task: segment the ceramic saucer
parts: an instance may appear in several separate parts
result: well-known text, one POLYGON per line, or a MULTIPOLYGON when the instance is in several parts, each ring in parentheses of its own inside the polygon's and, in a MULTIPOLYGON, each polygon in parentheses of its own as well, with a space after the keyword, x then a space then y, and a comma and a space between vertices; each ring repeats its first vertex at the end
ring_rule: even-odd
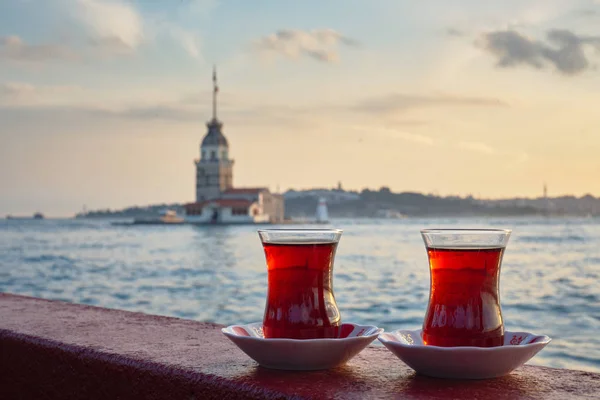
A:
POLYGON ((313 370, 328 369, 344 364, 373 342, 383 330, 375 326, 346 323, 342 324, 340 337, 332 339, 272 339, 264 338, 261 322, 244 325, 234 325, 221 329, 224 334, 245 353, 263 367, 275 369, 294 370, 313 370))
POLYGON ((505 331, 505 337, 503 346, 487 348, 473 347, 441 347, 424 345, 422 340, 421 329, 417 330, 398 330, 388 333, 382 333, 378 338, 381 343, 411 368, 424 375, 442 378, 467 379, 484 379, 498 377, 508 374, 528 361, 548 344, 552 340, 547 336, 540 336, 527 332, 515 332, 505 331))

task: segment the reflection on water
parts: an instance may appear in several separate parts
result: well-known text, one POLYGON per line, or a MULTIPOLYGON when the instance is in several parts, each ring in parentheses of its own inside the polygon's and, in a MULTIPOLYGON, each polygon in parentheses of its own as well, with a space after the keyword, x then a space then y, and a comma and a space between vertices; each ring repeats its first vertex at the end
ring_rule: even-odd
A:
MULTIPOLYGON (((510 228, 514 230, 503 260, 500 283, 501 304, 507 330, 527 330, 552 336, 554 341, 532 360, 534 364, 590 370, 600 372, 600 339, 596 334, 600 325, 600 219, 525 219, 498 220, 469 219, 421 220, 338 220, 334 225, 345 230, 337 251, 334 272, 334 291, 343 320, 380 325, 387 330, 419 327, 422 323, 429 294, 429 272, 426 252, 418 230, 425 227, 489 227, 510 228)), ((31 221, 0 221, 0 290, 53 299, 223 323, 261 321, 264 311, 267 278, 264 254, 254 226, 206 227, 178 226, 112 226, 106 221, 57 220, 31 221)))

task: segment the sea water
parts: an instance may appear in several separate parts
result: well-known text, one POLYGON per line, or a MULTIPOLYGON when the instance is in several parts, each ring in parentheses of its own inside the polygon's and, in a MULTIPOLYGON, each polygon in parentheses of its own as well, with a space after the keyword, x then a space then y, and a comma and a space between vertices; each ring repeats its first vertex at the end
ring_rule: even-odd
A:
MULTIPOLYGON (((337 303, 344 321, 379 325, 389 331, 400 328, 413 329, 421 327, 427 306, 429 290, 429 271, 426 251, 418 230, 427 227, 489 227, 514 229, 504 256, 500 278, 500 296, 506 330, 523 330, 551 336, 554 340, 529 363, 600 372, 600 266, 600 219, 542 218, 489 219, 481 218, 439 219, 406 219, 394 220, 333 220, 332 227, 345 229, 336 254, 333 281, 337 303)), ((263 249, 254 226, 113 226, 109 220, 1 220, 0 225, 0 291, 85 304, 227 324, 262 321, 267 288, 267 274, 263 249)))

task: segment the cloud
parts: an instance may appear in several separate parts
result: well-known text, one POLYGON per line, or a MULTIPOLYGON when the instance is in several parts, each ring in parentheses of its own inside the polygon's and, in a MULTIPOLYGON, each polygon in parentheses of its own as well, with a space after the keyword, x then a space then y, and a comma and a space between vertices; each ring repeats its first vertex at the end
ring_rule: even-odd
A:
MULTIPOLYGON (((312 126, 326 124, 337 118, 343 118, 347 121, 360 121, 365 118, 356 111, 385 116, 386 123, 409 128, 426 124, 425 120, 400 118, 395 112, 416 108, 450 106, 507 106, 502 101, 491 98, 467 97, 440 95, 436 96, 397 94, 368 99, 357 104, 316 104, 312 105, 258 104, 255 100, 237 96, 233 101, 229 93, 224 99, 219 99, 219 109, 223 111, 223 117, 228 121, 264 125, 274 123, 303 124, 312 126)), ((77 98, 72 97, 70 103, 67 95, 63 96, 60 104, 81 110, 99 117, 145 120, 182 121, 201 121, 209 118, 211 110, 210 99, 212 92, 190 93, 171 99, 164 98, 153 101, 147 98, 133 99, 127 103, 122 102, 106 107, 104 103, 98 103, 92 93, 81 92, 77 98)), ((385 134, 401 139, 428 145, 432 144, 431 138, 401 130, 388 129, 385 134)), ((49 99, 59 96, 43 96, 48 100, 44 104, 55 105, 49 99)), ((27 106, 20 103, 11 106, 27 106)))
POLYGON ((200 44, 200 40, 198 36, 192 32, 183 29, 175 26, 170 27, 170 34, 192 58, 199 59, 201 58, 200 44))
MULTIPOLYGON (((209 8, 208 1, 183 1, 176 8, 181 15, 154 14, 149 12, 142 14, 131 0, 44 0, 44 2, 18 2, 14 8, 0 6, 0 13, 8 13, 8 18, 27 21, 27 25, 37 25, 42 31, 59 33, 61 38, 50 36, 41 43, 32 39, 25 40, 18 32, 11 36, 0 36, 0 60, 24 63, 37 64, 60 61, 82 61, 119 56, 127 56, 154 42, 158 36, 178 45, 193 58, 200 59, 200 41, 198 33, 183 28, 180 23, 185 14, 190 26, 197 23, 200 7, 209 8)), ((23 32, 29 31, 24 25, 23 32)))
POLYGON ((35 92, 35 87, 30 84, 18 82, 10 82, 6 83, 0 84, 0 99, 7 98, 16 98, 30 95, 35 92))
POLYGON ((191 57, 198 60, 202 60, 202 38, 199 29, 210 21, 212 14, 220 4, 221 0, 179 0, 177 6, 175 16, 172 21, 162 20, 159 24, 166 33, 191 57), (193 27, 192 29, 183 28, 184 26, 193 27))
POLYGON ((497 152, 490 146, 484 143, 480 142, 459 142, 457 146, 460 149, 466 150, 479 153, 491 155, 497 152))
POLYGON ((441 106, 486 106, 499 107, 508 106, 508 104, 498 99, 482 97, 466 97, 447 95, 419 95, 398 93, 394 93, 381 97, 368 99, 359 103, 352 107, 355 111, 360 111, 379 114, 385 114, 392 113, 414 108, 441 106))
POLYGON ((544 48, 543 55, 554 64, 557 69, 566 74, 571 75, 581 72, 589 67, 589 63, 584 52, 583 45, 590 45, 600 52, 600 36, 578 36, 567 30, 553 30, 549 32, 547 37, 549 42, 557 46, 557 48, 544 48))
POLYGON ((380 133, 388 137, 395 138, 407 141, 424 145, 431 146, 435 144, 434 139, 428 136, 406 132, 391 128, 384 127, 364 126, 352 126, 351 128, 358 131, 364 132, 371 133, 375 132, 380 133))
MULTIPOLYGON (((133 52, 144 43, 151 40, 152 32, 157 36, 166 37, 176 43, 191 57, 197 59, 201 59, 200 40, 198 33, 181 27, 183 26, 168 19, 162 18, 154 19, 149 17, 145 20, 134 6, 124 0, 67 0, 76 2, 78 6, 76 14, 79 20, 84 21, 84 27, 90 36, 90 44, 107 54, 125 54, 133 52)), ((211 0, 188 0, 178 4, 177 20, 191 19, 193 24, 197 24, 197 19, 215 7, 215 2, 211 0)))
POLYGON ((531 40, 515 31, 501 31, 491 32, 485 35, 485 48, 498 58, 498 66, 503 67, 509 67, 521 64, 527 64, 537 68, 541 68, 543 64, 541 55, 543 47, 541 44, 531 40))
POLYGON ((576 75, 590 68, 590 63, 584 51, 585 46, 593 47, 600 52, 600 36, 580 36, 568 30, 553 29, 548 31, 545 42, 531 39, 513 30, 491 32, 484 35, 484 49, 496 57, 498 66, 502 68, 514 67, 524 65, 540 69, 548 63, 561 73, 567 75, 576 75))
POLYGON ((54 60, 58 60, 62 61, 69 60, 76 60, 78 57, 74 51, 62 45, 44 44, 28 44, 18 36, 13 35, 11 36, 0 36, 0 60, 5 60, 17 62, 36 63, 54 60))
POLYGON ((97 107, 92 107, 85 110, 88 113, 102 117, 109 117, 130 119, 143 120, 157 120, 180 121, 187 121, 198 120, 202 117, 200 111, 179 106, 167 104, 161 105, 154 105, 130 107, 121 109, 113 109, 97 107))
POLYGON ((465 32, 456 28, 450 27, 448 28, 446 28, 444 32, 446 36, 455 37, 461 37, 465 36, 465 32))
POLYGON ((135 49, 142 41, 144 36, 143 29, 143 21, 141 16, 133 6, 123 1, 115 0, 74 0, 74 16, 76 20, 82 22, 82 25, 88 33, 92 42, 97 43, 109 48, 115 48, 119 53, 124 49, 135 49))
POLYGON ((434 141, 431 137, 423 135, 406 132, 402 131, 386 129, 390 132, 390 136, 404 140, 429 146, 434 145, 434 141))
POLYGON ((254 43, 255 47, 261 54, 268 55, 279 54, 285 57, 293 59, 298 59, 302 57, 308 57, 321 62, 331 63, 339 60, 339 49, 340 45, 356 47, 359 44, 354 40, 346 37, 332 29, 317 29, 312 31, 292 30, 280 30, 273 34, 261 38, 254 43))
POLYGON ((54 39, 55 43, 29 43, 17 35, 0 37, 0 60, 34 64, 42 64, 52 61, 75 61, 99 56, 127 54, 133 52, 142 43, 144 36, 142 17, 132 5, 123 0, 46 0, 39 8, 36 2, 18 4, 15 16, 20 20, 38 24, 43 28, 62 32, 61 42, 54 39), (40 20, 34 19, 41 14, 45 16, 40 20))
POLYGON ((0 83, 0 106, 15 108, 16 107, 24 108, 42 105, 63 104, 68 103, 70 97, 83 89, 77 86, 46 85, 40 86, 36 86, 29 83, 21 82, 7 82, 5 83, 0 83))
MULTIPOLYGON (((109 108, 96 106, 86 108, 84 112, 100 117, 124 119, 132 120, 186 122, 192 121, 200 123, 208 120, 212 112, 208 105, 192 105, 181 102, 167 102, 163 103, 109 108)), ((244 105, 246 106, 228 108, 222 112, 225 123, 267 126, 279 125, 314 126, 318 117, 310 113, 306 109, 281 106, 257 105, 244 105)))
POLYGON ((576 15, 582 17, 594 17, 600 15, 600 13, 595 9, 587 8, 589 9, 581 9, 576 11, 575 14, 576 15))

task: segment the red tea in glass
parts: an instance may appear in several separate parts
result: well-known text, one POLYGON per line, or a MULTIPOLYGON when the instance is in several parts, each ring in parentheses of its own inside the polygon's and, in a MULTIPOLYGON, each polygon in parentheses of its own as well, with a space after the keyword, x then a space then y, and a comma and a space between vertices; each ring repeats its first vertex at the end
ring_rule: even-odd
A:
POLYGON ((423 230, 422 234, 427 248, 430 270, 430 294, 429 303, 423 325, 423 342, 428 345, 447 347, 462 346, 491 347, 502 346, 504 341, 504 329, 499 296, 499 277, 503 253, 511 231, 501 230, 423 230))
POLYGON ((334 256, 342 231, 334 230, 260 230, 259 234, 263 243, 268 270, 268 292, 263 323, 263 330, 265 338, 291 338, 295 339, 338 338, 341 320, 333 292, 332 281, 334 256))

